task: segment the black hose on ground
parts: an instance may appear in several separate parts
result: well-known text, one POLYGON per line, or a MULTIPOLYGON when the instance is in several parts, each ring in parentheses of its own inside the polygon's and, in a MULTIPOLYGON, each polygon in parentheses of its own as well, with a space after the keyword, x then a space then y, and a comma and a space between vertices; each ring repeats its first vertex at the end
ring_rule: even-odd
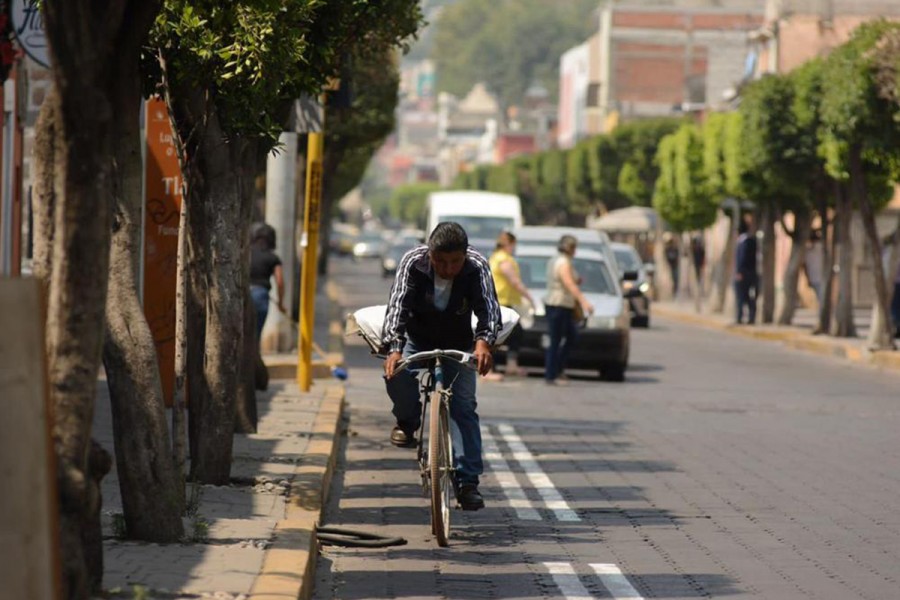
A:
POLYGON ((406 545, 408 541, 401 537, 388 537, 367 532, 334 526, 317 526, 316 530, 317 538, 321 543, 326 544, 347 547, 353 547, 376 548, 393 546, 406 545))

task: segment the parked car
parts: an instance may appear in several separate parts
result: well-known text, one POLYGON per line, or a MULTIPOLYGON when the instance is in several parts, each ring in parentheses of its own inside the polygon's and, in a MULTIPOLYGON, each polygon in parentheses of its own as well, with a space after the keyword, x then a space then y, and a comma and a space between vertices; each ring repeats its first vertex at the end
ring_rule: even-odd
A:
MULTIPOLYGON (((582 279, 581 290, 595 308, 595 312, 581 326, 574 344, 570 349, 567 366, 572 368, 598 370, 604 380, 623 381, 628 364, 630 343, 630 313, 617 280, 604 255, 596 251, 579 246, 572 264, 582 279)), ((548 261, 557 255, 557 246, 525 246, 517 247, 516 257, 523 282, 536 302, 532 313, 524 316, 520 321, 523 331, 518 361, 521 366, 543 366, 545 353, 549 340, 543 298, 546 294, 548 261)))
POLYGON ((622 282, 623 294, 629 303, 631 312, 631 325, 637 327, 649 327, 650 319, 650 310, 651 286, 649 273, 636 249, 627 243, 613 242, 611 246, 621 273, 635 273, 634 279, 630 278, 622 282))
POLYGON ((405 253, 417 245, 424 243, 424 232, 413 230, 399 232, 392 240, 383 255, 382 260, 382 276, 386 278, 394 276, 400 260, 405 253))
POLYGON ((578 251, 584 249, 597 251, 603 254, 613 273, 617 275, 616 280, 620 279, 614 253, 611 249, 609 235, 600 230, 580 227, 552 226, 524 226, 514 230, 517 240, 517 247, 540 245, 556 246, 560 238, 567 234, 575 237, 578 244, 578 251))
POLYGON ((355 241, 359 234, 358 227, 344 223, 333 223, 330 239, 330 250, 340 256, 348 256, 352 254, 355 241))
POLYGON ((352 251, 354 259, 369 258, 379 258, 386 252, 387 244, 380 231, 373 231, 369 230, 361 233, 356 239, 352 251))

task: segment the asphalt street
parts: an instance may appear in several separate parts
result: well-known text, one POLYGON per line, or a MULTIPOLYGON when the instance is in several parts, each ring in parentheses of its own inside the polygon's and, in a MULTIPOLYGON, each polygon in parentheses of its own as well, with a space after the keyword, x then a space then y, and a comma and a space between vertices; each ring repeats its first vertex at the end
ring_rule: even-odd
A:
MULTIPOLYGON (((547 388, 536 370, 530 378, 479 383, 479 409, 485 441, 486 471, 481 485, 488 507, 478 512, 453 511, 450 547, 438 548, 430 532, 427 499, 423 498, 413 451, 395 448, 387 442, 392 421, 377 362, 358 338, 346 339, 348 419, 325 522, 408 539, 408 545, 382 549, 323 547, 316 575, 315 598, 363 599, 386 598, 661 598, 886 599, 900 597, 900 515, 896 509, 900 488, 897 459, 900 454, 900 377, 876 370, 790 350, 773 344, 654 318, 652 329, 632 331, 632 361, 624 383, 604 382, 587 373, 564 388, 547 388)), ((386 302, 390 282, 381 278, 378 262, 333 261, 330 278, 347 310, 386 302)))

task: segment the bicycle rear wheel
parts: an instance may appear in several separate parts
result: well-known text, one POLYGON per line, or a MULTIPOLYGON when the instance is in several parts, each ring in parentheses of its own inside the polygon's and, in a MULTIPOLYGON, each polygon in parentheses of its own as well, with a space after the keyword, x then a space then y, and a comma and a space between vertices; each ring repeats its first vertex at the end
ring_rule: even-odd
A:
POLYGON ((443 547, 448 545, 450 521, 450 504, 453 491, 452 477, 453 457, 448 404, 441 396, 442 385, 438 384, 430 399, 429 456, 428 455, 431 485, 431 511, 432 529, 438 544, 443 547))

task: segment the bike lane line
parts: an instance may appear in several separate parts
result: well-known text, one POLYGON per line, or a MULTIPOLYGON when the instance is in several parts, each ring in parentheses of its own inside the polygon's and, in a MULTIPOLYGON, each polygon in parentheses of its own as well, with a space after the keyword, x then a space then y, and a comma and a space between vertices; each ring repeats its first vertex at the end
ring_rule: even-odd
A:
POLYGON ((539 513, 534 507, 517 481, 507 462, 503 456, 492 435, 487 427, 482 426, 482 439, 485 457, 488 461, 490 468, 504 492, 509 503, 516 512, 518 519, 523 520, 540 521, 541 517, 539 513))
POLYGON ((593 600, 593 597, 582 584, 578 576, 575 572, 571 564, 563 562, 544 562, 543 564, 552 577, 554 582, 559 590, 566 600, 593 600))
POLYGON ((616 599, 643 600, 642 596, 635 589, 630 583, 627 578, 615 564, 603 563, 592 563, 590 566, 600 578, 604 586, 616 599))
POLYGON ((577 513, 570 507, 549 478, 542 470, 535 459, 513 427, 507 423, 501 423, 498 427, 502 437, 509 447, 515 459, 523 469, 531 482, 543 499, 548 509, 552 511, 559 521, 576 522, 581 520, 577 513))

